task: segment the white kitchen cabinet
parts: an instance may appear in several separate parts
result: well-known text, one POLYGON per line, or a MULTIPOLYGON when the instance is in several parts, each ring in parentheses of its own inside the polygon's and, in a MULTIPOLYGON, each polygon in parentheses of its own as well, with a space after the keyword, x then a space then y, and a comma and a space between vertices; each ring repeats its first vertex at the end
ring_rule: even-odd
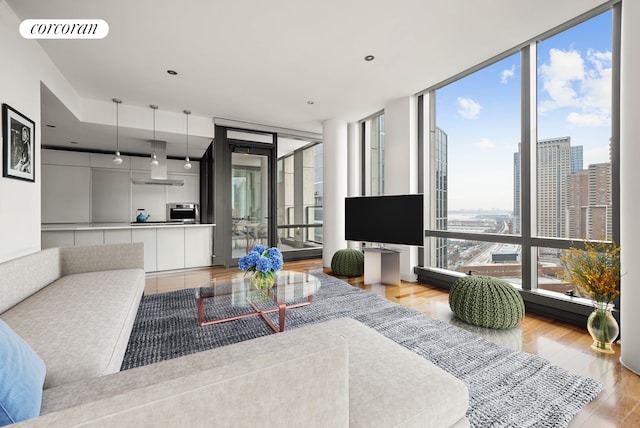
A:
POLYGON ((41 248, 44 249, 58 247, 70 246, 74 246, 74 231, 70 230, 64 231, 41 231, 41 248))
POLYGON ((43 164, 41 168, 42 180, 41 179, 42 223, 88 223, 90 219, 90 197, 91 169, 87 167, 43 164))
POLYGON ((129 229, 104 229, 104 244, 128 243, 132 243, 132 231, 129 229))
POLYGON ((168 159, 167 164, 168 178, 182 180, 184 186, 169 186, 132 184, 131 179, 150 179, 149 157, 123 156, 123 164, 115 165, 111 162, 112 154, 90 153, 43 149, 41 155, 42 192, 41 219, 43 224, 71 223, 128 223, 135 220, 137 208, 144 208, 150 216, 150 221, 166 221, 166 204, 176 202, 200 202, 199 162, 194 162, 191 171, 183 170, 183 160, 168 159))
POLYGON ((130 196, 130 175, 129 171, 124 171, 92 168, 92 222, 96 223, 113 222, 129 222, 132 214, 130 196))
POLYGON ((156 229, 157 231, 157 271, 180 269, 185 268, 185 258, 184 254, 185 248, 185 227, 160 227, 156 229))
POLYGON ((54 247, 140 242, 144 243, 144 267, 146 272, 153 272, 211 266, 213 249, 213 232, 214 224, 204 225, 152 225, 132 226, 124 223, 119 225, 115 224, 73 225, 44 225, 41 234, 41 243, 42 249, 54 247))
POLYGON ((213 233, 213 227, 185 227, 185 267, 187 268, 209 266, 212 264, 213 243, 212 239, 213 233))
POLYGON ((156 228, 149 228, 145 226, 141 226, 131 230, 131 242, 142 242, 144 245, 144 264, 146 272, 153 272, 157 271, 157 241, 156 234, 157 236, 156 228))
POLYGON ((183 186, 166 186, 166 199, 167 203, 178 202, 193 202, 197 203, 200 199, 199 190, 199 176, 191 174, 168 174, 169 179, 183 180, 184 184, 183 186))
POLYGON ((104 243, 104 234, 103 230, 76 230, 74 233, 74 245, 77 246, 95 245, 99 245, 104 243))
MULTIPOLYGON (((150 161, 150 157, 144 157, 132 156, 130 159, 130 167, 132 171, 145 171, 150 172, 151 168, 150 161)), ((147 179, 150 174, 146 174, 147 179)))

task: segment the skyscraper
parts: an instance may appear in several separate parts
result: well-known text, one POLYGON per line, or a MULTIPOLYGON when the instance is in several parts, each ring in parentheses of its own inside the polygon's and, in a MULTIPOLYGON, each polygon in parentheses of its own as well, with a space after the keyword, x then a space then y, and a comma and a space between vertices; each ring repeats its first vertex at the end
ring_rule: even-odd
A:
POLYGON ((612 229, 611 163, 589 164, 588 169, 577 172, 568 177, 568 187, 569 197, 567 207, 567 216, 569 224, 568 237, 580 239, 586 238, 594 240, 604 240, 611 237, 612 229))
POLYGON ((611 163, 589 164, 589 214, 588 221, 589 233, 588 238, 595 240, 611 239, 612 235, 612 196, 611 173, 611 163))
MULTIPOLYGON (((572 164, 576 167, 577 162, 572 162, 571 155, 575 153, 570 146, 570 137, 563 137, 554 139, 540 140, 537 144, 536 175, 536 216, 535 220, 537 235, 544 237, 563 237, 567 236, 566 232, 565 209, 567 202, 567 178, 571 173, 572 164)), ((582 164, 578 168, 582 170, 582 164)))
POLYGON ((516 235, 521 234, 521 173, 520 150, 520 142, 518 145, 518 152, 514 153, 514 205, 512 219, 512 233, 516 235))
POLYGON ((571 160, 570 170, 571 174, 575 173, 578 171, 582 170, 583 166, 583 146, 570 146, 571 154, 570 158, 571 160))
POLYGON ((587 236, 587 215, 586 208, 589 204, 589 170, 582 170, 571 174, 568 178, 568 201, 567 205, 568 229, 568 236, 571 238, 581 238, 587 236))
MULTIPOLYGON (((447 157, 448 135, 441 129, 436 127, 435 138, 435 178, 436 182, 435 189, 435 208, 436 230, 447 230, 448 202, 448 194, 447 173, 448 165, 447 157)), ((435 258, 435 266, 444 269, 448 268, 448 251, 447 238, 438 238, 435 238, 435 246, 434 250, 435 258)))
MULTIPOLYGON (((571 147, 571 137, 562 137, 537 141, 536 149, 536 193, 535 216, 531 222, 537 236, 548 237, 568 237, 567 205, 568 201, 568 178, 572 172, 582 171, 583 153, 582 146, 571 147)), ((519 151, 514 154, 514 205, 513 230, 516 234, 521 232, 520 159, 520 144, 519 151)))

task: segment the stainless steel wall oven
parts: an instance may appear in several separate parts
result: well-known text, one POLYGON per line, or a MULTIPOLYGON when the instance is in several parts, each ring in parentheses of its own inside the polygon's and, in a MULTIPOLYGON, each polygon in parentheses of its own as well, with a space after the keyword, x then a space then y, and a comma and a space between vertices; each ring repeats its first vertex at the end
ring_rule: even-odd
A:
POLYGON ((192 223, 199 223, 199 208, 197 203, 168 203, 167 206, 167 221, 173 222, 192 223))

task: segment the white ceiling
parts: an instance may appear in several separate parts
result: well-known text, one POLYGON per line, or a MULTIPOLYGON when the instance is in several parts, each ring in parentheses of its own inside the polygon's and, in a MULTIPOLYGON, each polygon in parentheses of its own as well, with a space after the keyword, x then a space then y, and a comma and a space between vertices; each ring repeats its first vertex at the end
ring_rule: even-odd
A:
MULTIPOLYGON (((325 0, 321 1, 299 0, 186 0, 181 2, 164 0, 5 0, 20 18, 77 18, 106 20, 111 30, 103 40, 44 40, 38 41, 81 98, 108 102, 116 96, 129 105, 143 107, 156 103, 163 110, 179 112, 186 108, 198 116, 222 118, 317 133, 322 132, 322 121, 333 118, 356 121, 384 108, 389 101, 418 92, 503 52, 601 4, 606 0, 394 0, 325 0), (367 62, 362 58, 369 54, 375 55, 375 61, 367 62), (177 70, 178 76, 167 75, 167 69, 177 70)), ((63 145, 88 133, 104 135, 103 150, 113 149, 113 130, 106 126, 83 124, 64 114, 56 97, 43 91, 42 121, 47 124, 57 116, 63 117, 67 134, 56 128, 58 137, 52 137, 46 127, 42 128, 43 144, 63 145)), ((128 139, 149 140, 139 131, 124 129, 121 134, 127 151, 128 139)), ((168 140, 168 155, 180 155, 178 144, 172 154, 171 138, 184 142, 184 136, 166 135, 157 138, 168 140)), ((211 139, 193 137, 194 150, 204 150, 211 139)))
MULTIPOLYGON (((116 145, 116 130, 114 126, 84 122, 79 121, 73 114, 43 83, 41 89, 42 127, 42 144, 48 147, 59 147, 80 150, 105 151, 114 152, 116 145), (53 124, 55 129, 50 128, 53 124)), ((153 132, 148 129, 135 128, 119 126, 118 135, 119 148, 122 153, 149 154, 151 150, 153 138, 153 132)), ((184 157, 186 153, 186 134, 169 133, 156 130, 155 140, 165 141, 168 156, 184 157)), ((212 141, 212 137, 189 135, 189 156, 195 159, 201 157, 212 141)), ((152 128, 153 111, 149 108, 149 128, 152 128)), ((109 121, 115 120, 115 103, 113 109, 113 117, 109 121)))

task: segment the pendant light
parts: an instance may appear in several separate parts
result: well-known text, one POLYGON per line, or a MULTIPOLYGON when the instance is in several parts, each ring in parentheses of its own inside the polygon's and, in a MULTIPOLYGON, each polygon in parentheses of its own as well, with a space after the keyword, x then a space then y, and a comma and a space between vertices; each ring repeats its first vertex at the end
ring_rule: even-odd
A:
POLYGON ((186 151, 185 162, 183 166, 185 170, 190 170, 192 166, 192 165, 189 158, 189 126, 188 128, 189 123, 188 119, 191 112, 190 110, 183 110, 183 111, 186 116, 186 151))
POLYGON ((156 134, 156 111, 159 107, 156 105, 150 105, 150 108, 153 109, 153 131, 152 150, 150 162, 151 166, 155 166, 159 165, 159 160, 158 162, 157 156, 155 152, 156 134))
POLYGON ((119 106, 122 102, 122 100, 115 98, 111 99, 116 105, 116 151, 111 161, 116 165, 122 164, 123 160, 120 154, 119 147, 119 106))

